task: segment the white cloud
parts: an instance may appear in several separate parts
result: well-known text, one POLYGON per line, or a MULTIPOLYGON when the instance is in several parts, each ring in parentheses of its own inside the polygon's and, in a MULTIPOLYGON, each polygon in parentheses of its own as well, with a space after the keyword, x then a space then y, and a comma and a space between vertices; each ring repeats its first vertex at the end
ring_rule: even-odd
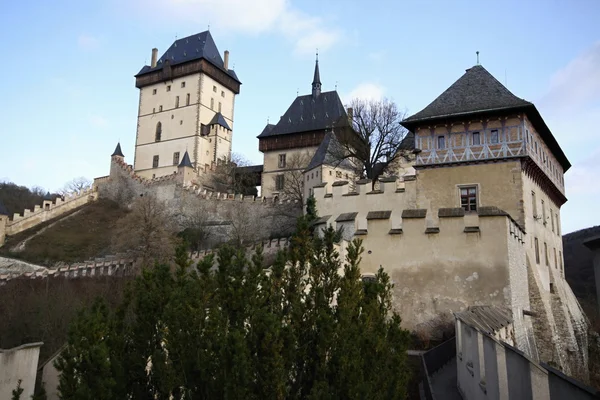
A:
POLYGON ((596 102, 600 102, 600 41, 593 45, 583 53, 571 61, 563 68, 557 71, 551 79, 550 86, 548 91, 541 101, 541 105, 550 109, 554 112, 565 112, 579 109, 581 107, 596 102))
POLYGON ((146 9, 161 16, 161 18, 205 24, 210 24, 211 28, 220 29, 230 32, 240 32, 253 34, 270 33, 281 34, 294 44, 293 52, 298 55, 313 54, 317 48, 321 51, 326 51, 339 41, 342 36, 339 29, 330 25, 322 18, 309 15, 292 6, 289 0, 143 0, 131 0, 146 9))
POLYGON ((344 102, 349 102, 353 99, 374 100, 378 100, 383 98, 385 91, 384 87, 378 84, 367 82, 358 85, 347 94, 343 96, 344 102))
POLYGON ((84 50, 92 50, 96 49, 99 45, 100 42, 99 39, 93 36, 85 34, 81 34, 77 39, 77 43, 80 48, 84 50))
POLYGON ((91 114, 88 118, 89 123, 93 126, 97 128, 104 128, 108 126, 108 120, 105 118, 99 115, 93 114, 91 114))

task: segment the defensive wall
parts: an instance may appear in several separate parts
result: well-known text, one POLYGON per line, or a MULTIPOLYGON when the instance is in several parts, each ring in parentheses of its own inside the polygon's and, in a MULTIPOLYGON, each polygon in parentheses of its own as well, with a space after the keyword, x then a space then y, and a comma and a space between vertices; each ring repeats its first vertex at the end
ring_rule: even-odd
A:
POLYGON ((531 322, 522 312, 530 309, 527 284, 527 272, 525 260, 525 232, 509 214, 493 206, 482 207, 475 213, 467 213, 461 208, 441 208, 434 210, 418 207, 416 176, 406 176, 402 179, 382 178, 373 191, 371 181, 363 180, 356 182, 354 191, 348 182, 343 181, 314 188, 320 226, 331 225, 338 229, 343 228, 343 236, 345 240, 362 239, 365 251, 362 256, 361 269, 363 273, 375 273, 380 266, 387 271, 394 283, 394 307, 401 314, 405 328, 433 336, 452 327, 452 312, 462 310, 471 305, 492 304, 509 308, 515 316, 515 340, 525 351, 534 351, 531 322))
POLYGON ((127 164, 122 157, 112 156, 109 176, 95 179, 94 186, 98 191, 99 197, 108 198, 126 206, 132 203, 134 199, 143 196, 153 196, 158 200, 165 203, 165 207, 182 230, 191 220, 200 221, 209 231, 209 248, 235 235, 249 243, 274 237, 287 237, 293 232, 297 218, 302 212, 301 206, 289 201, 282 201, 277 198, 266 198, 214 192, 193 181, 194 171, 188 167, 179 167, 177 172, 170 175, 152 179, 143 178, 135 173, 132 166, 127 164))
POLYGON ((31 210, 27 209, 21 214, 15 213, 12 218, 0 215, 0 246, 3 245, 5 237, 16 234, 46 221, 59 217, 64 214, 97 199, 97 192, 95 187, 80 191, 81 192, 66 196, 64 198, 58 197, 53 201, 45 199, 41 205, 37 205, 31 210))

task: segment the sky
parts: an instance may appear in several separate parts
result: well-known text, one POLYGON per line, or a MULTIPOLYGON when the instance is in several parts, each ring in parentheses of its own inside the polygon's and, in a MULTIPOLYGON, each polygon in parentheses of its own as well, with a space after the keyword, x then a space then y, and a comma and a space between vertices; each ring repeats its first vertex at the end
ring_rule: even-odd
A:
POLYGON ((0 49, 3 55, 0 74, 5 79, 0 96, 0 180, 55 190, 77 176, 91 178, 108 175, 110 155, 120 140, 127 162, 133 161, 139 95, 134 76, 150 59, 153 46, 162 54, 174 40, 210 29, 219 51, 230 50, 230 62, 243 84, 236 100, 233 150, 257 165, 263 162, 256 137, 268 121, 277 121, 298 94, 310 93, 317 47, 323 91, 337 89, 345 103, 354 97, 371 98, 387 97, 412 114, 424 108, 476 62, 476 50, 480 52, 480 63, 517 96, 535 103, 572 164, 565 177, 567 202, 562 209, 562 233, 600 224, 597 200, 600 196, 600 134, 597 129, 600 118, 600 2, 596 0, 461 1, 247 0, 180 0, 24 1, 4 2, 0 16, 0 49))

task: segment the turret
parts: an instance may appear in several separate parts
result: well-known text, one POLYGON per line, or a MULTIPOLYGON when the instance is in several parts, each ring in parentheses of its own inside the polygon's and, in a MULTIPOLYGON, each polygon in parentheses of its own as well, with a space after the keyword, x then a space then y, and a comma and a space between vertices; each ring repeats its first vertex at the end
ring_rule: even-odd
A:
POLYGON ((190 184, 196 175, 187 150, 186 150, 182 159, 178 167, 178 173, 177 171, 179 181, 184 185, 190 184))
POLYGON ((121 149, 120 142, 119 142, 116 147, 114 151, 111 155, 111 159, 110 176, 113 176, 116 171, 113 169, 117 168, 115 164, 118 163, 123 163, 124 161, 124 156, 121 149))
POLYGON ((321 93, 321 85, 319 68, 318 61, 318 54, 317 52, 316 59, 315 69, 314 76, 312 86, 312 96, 314 97, 318 97, 321 93))

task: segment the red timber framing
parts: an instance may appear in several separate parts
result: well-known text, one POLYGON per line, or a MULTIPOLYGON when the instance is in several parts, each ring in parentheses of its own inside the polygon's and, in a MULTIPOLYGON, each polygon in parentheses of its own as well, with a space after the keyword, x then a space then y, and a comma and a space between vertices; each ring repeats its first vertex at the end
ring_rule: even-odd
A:
POLYGON ((200 59, 172 66, 167 60, 160 70, 147 73, 136 77, 136 87, 140 88, 157 83, 171 80, 199 72, 203 72, 219 83, 238 95, 240 91, 240 83, 233 78, 223 70, 204 59, 200 59))

